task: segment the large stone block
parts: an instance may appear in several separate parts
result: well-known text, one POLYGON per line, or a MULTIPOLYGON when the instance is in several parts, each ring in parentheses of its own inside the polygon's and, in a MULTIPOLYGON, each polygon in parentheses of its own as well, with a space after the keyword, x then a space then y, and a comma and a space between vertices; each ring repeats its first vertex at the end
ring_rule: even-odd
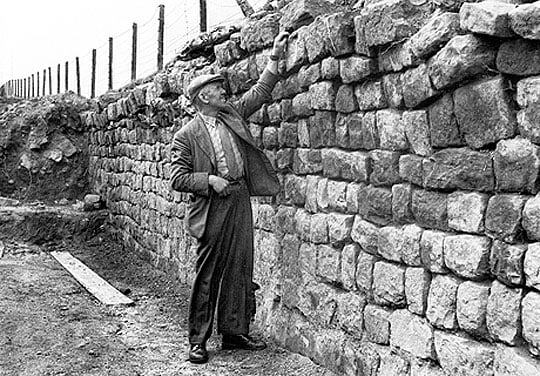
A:
POLYGON ((423 186, 423 158, 419 156, 415 155, 401 155, 399 162, 399 174, 402 180, 409 182, 418 186, 423 186))
POLYGON ((330 53, 330 55, 336 57, 350 54, 350 53, 354 52, 355 42, 355 29, 352 14, 348 12, 340 12, 327 15, 321 16, 326 32, 326 47, 330 53))
POLYGON ((310 243, 303 243, 300 245, 299 252, 298 267, 302 273, 306 273, 313 278, 316 274, 317 250, 316 246, 310 243))
POLYGON ((517 84, 517 88, 516 99, 520 107, 523 108, 540 104, 540 77, 536 76, 534 77, 530 77, 519 80, 517 84))
POLYGON ((526 201, 526 197, 515 195, 504 195, 494 195, 489 199, 486 212, 485 223, 486 232, 491 236, 512 243, 515 239, 522 231, 521 224, 522 214, 522 210, 526 201))
POLYGON ((358 149, 363 147, 363 137, 362 133, 363 127, 363 114, 358 112, 350 114, 338 114, 336 120, 336 145, 346 149, 358 149))
POLYGON ((422 267, 410 267, 406 269, 405 276, 405 290, 408 310, 418 315, 424 316, 427 305, 427 301, 431 280, 431 274, 422 267))
POLYGON ((453 334, 441 331, 435 331, 435 346, 437 355, 440 363, 445 373, 457 376, 484 376, 493 375, 493 367, 495 347, 485 344, 453 334))
POLYGON ((409 108, 415 108, 419 106, 423 103, 437 95, 438 95, 438 91, 433 87, 428 72, 428 68, 426 64, 422 64, 417 67, 408 70, 402 75, 403 89, 403 95, 405 106, 409 108))
POLYGON ((378 254, 390 261, 401 262, 402 250, 404 246, 404 240, 403 229, 400 227, 390 226, 379 228, 378 237, 378 254))
POLYGON ((413 152, 418 155, 425 156, 430 156, 433 152, 431 144, 431 139, 430 128, 427 111, 423 110, 418 110, 414 111, 409 111, 403 112, 402 118, 405 128, 405 134, 413 152))
POLYGON ((466 35, 462 36, 455 36, 435 55, 429 60, 428 67, 430 76, 435 88, 439 90, 459 82, 465 79, 479 74, 494 66, 496 51, 494 47, 475 36, 471 35, 466 35))
POLYGON ((307 28, 304 40, 305 42, 305 48, 307 53, 308 61, 312 63, 316 62, 328 56, 329 52, 327 48, 327 42, 328 38, 322 18, 318 17, 311 24, 307 26, 307 28))
POLYGON ((376 80, 374 81, 366 81, 356 85, 355 88, 355 94, 358 104, 358 108, 363 111, 375 110, 385 108, 387 105, 382 80, 376 80))
POLYGON ((440 99, 428 107, 431 137, 431 143, 433 147, 438 147, 443 148, 453 146, 461 146, 464 144, 461 138, 459 131, 457 120, 454 113, 454 105, 452 95, 446 94, 440 99))
POLYGON ((402 307, 406 304, 405 290, 404 286, 405 268, 394 264, 382 261, 380 261, 375 263, 373 271, 373 287, 374 301, 378 304, 387 306, 402 307))
POLYGON ((444 255, 445 265, 456 274, 465 278, 476 280, 480 280, 489 275, 489 259, 491 247, 491 240, 487 237, 471 235, 456 235, 446 237, 444 241, 444 255))
POLYGON ((368 341, 370 341, 379 344, 385 345, 389 344, 390 338, 390 317, 392 313, 388 308, 379 306, 378 305, 368 304, 364 310, 364 324, 368 341))
MULTIPOLYGON (((328 204, 327 206, 330 211, 346 212, 347 208, 347 199, 346 194, 348 183, 343 181, 327 180, 326 191, 326 199, 328 204)), ((321 183, 325 181, 322 179, 321 183)), ((348 226, 349 230, 350 232, 350 226, 348 226)), ((352 219, 351 222, 352 225, 352 219)))
POLYGON ((490 292, 490 284, 470 281, 466 281, 459 285, 457 293, 457 320, 460 328, 471 334, 479 336, 484 336, 487 334, 486 315, 488 303, 488 299, 490 292))
POLYGON ((457 292, 459 285, 461 282, 458 278, 448 275, 434 275, 432 279, 427 302, 426 317, 433 326, 446 329, 455 329, 457 326, 456 312, 457 292))
POLYGON ((515 134, 517 124, 515 114, 510 105, 510 99, 507 93, 507 82, 500 76, 468 85, 458 89, 454 93, 454 109, 458 122, 460 130, 466 142, 471 148, 476 149, 481 148, 488 144, 495 142, 499 140, 511 137, 515 134))
POLYGON ((292 167, 294 172, 301 175, 306 174, 311 174, 321 172, 323 168, 322 163, 321 154, 320 150, 297 148, 299 149, 295 149, 293 157, 293 163, 292 167))
POLYGON ((364 308, 366 305, 366 299, 364 295, 348 292, 350 293, 338 294, 338 302, 335 320, 339 327, 352 336, 359 339, 362 337, 364 324, 363 315, 364 308))
POLYGON ((285 199, 297 205, 303 205, 305 201, 306 189, 306 182, 304 178, 292 175, 288 175, 285 179, 283 189, 285 193, 285 199))
POLYGON ((445 189, 457 189, 487 191, 492 191, 494 188, 494 175, 492 163, 492 158, 489 153, 473 151, 466 148, 450 148, 435 153, 429 158, 424 160, 423 166, 424 174, 424 184, 426 188, 445 189))
POLYGON ((408 149, 409 145, 406 137, 404 124, 402 120, 402 113, 395 110, 381 110, 376 112, 376 122, 379 134, 380 146, 383 149, 398 151, 408 149))
POLYGON ((354 20, 355 35, 356 33, 355 42, 355 52, 358 54, 368 56, 374 56, 376 53, 376 48, 368 46, 366 39, 365 32, 365 21, 363 16, 359 15, 354 17, 353 22, 354 20))
POLYGON ((389 185, 398 184, 401 180, 399 174, 399 163, 400 153, 386 150, 374 150, 368 153, 371 163, 371 173, 369 177, 370 183, 376 186, 389 185))
POLYGON ((252 20, 243 25, 241 32, 241 47, 249 52, 263 49, 265 47, 270 47, 272 44, 275 37, 279 32, 279 20, 281 16, 277 13, 272 13, 258 20, 252 20))
POLYGON ((411 224, 403 226, 403 247, 401 251, 401 258, 404 263, 410 266, 421 266, 422 264, 420 250, 420 240, 422 235, 423 229, 415 224, 411 224))
POLYGON ((448 272, 444 262, 444 239, 448 234, 440 231, 426 230, 422 233, 420 244, 420 253, 422 262, 426 269, 434 273, 443 274, 448 272))
POLYGON ((359 244, 364 251, 374 255, 378 255, 378 245, 379 227, 376 225, 363 219, 359 216, 355 216, 355 217, 351 233, 352 240, 359 244))
POLYGON ((525 245, 512 245, 496 240, 495 240, 492 245, 490 260, 490 266, 491 274, 504 283, 510 285, 521 285, 525 282, 524 275, 524 257, 528 247, 525 245))
POLYGON ((526 39, 532 39, 536 40, 540 39, 540 24, 538 21, 540 18, 540 6, 537 1, 531 4, 523 4, 516 7, 509 12, 510 24, 512 30, 520 36, 526 39))
POLYGON ((315 244, 324 243, 328 243, 328 231, 327 214, 317 213, 311 216, 310 231, 310 241, 315 244))
POLYGON ((502 43, 498 51, 496 62, 497 70, 504 74, 508 74, 518 76, 528 76, 535 75, 540 73, 540 42, 521 39, 518 39, 502 43))
POLYGON ((350 56, 350 57, 339 59, 339 73, 341 77, 343 83, 347 84, 360 81, 373 74, 376 73, 377 69, 376 61, 373 59, 361 56, 350 56))
POLYGON ((390 189, 370 186, 365 187, 362 193, 362 197, 359 203, 359 213, 363 218, 380 225, 385 225, 392 221, 392 193, 390 189))
POLYGON ((383 85, 385 94, 389 107, 394 108, 402 108, 404 105, 403 80, 402 73, 394 73, 392 74, 388 74, 383 77, 383 85))
POLYGON ((484 230, 484 215, 488 202, 489 195, 475 192, 469 193, 467 192, 457 191, 450 194, 449 193, 447 207, 448 215, 448 226, 453 229, 459 231, 471 233, 482 233, 484 230))
POLYGON ((512 4, 508 4, 499 2, 483 1, 478 3, 464 3, 459 12, 461 29, 477 34, 483 34, 498 37, 510 37, 514 35, 510 27, 509 12, 513 10, 515 6, 512 4))
POLYGON ((410 44, 412 53, 418 58, 424 59, 434 53, 443 45, 456 35, 459 34, 460 29, 459 24, 459 14, 447 12, 446 13, 436 14, 416 33, 410 38, 410 44))
POLYGON ((336 102, 335 100, 336 111, 343 113, 350 113, 358 110, 358 103, 356 97, 354 93, 354 89, 352 85, 341 85, 338 89, 336 95, 336 102))
POLYGON ((234 40, 229 40, 214 46, 214 50, 216 58, 217 63, 221 66, 226 66, 230 64, 236 60, 240 60, 245 52, 239 46, 234 40))
POLYGON ((523 265, 523 272, 525 275, 525 284, 528 286, 540 291, 540 243, 530 243, 526 252, 523 265))
POLYGON ((318 211, 317 200, 317 189, 320 178, 321 177, 310 175, 306 177, 306 189, 305 208, 308 212, 314 213, 318 211))
POLYGON ((358 211, 359 196, 365 186, 363 183, 353 183, 355 182, 347 184, 346 195, 346 213, 356 214, 358 211))
POLYGON ((308 88, 311 85, 321 80, 320 62, 317 63, 301 67, 298 73, 298 82, 301 88, 304 89, 308 88))
POLYGON ((396 354, 390 349, 383 347, 379 349, 380 361, 378 370, 378 374, 382 375, 409 376, 409 362, 400 356, 396 354))
POLYGON ((522 221, 522 225, 526 233, 529 240, 540 240, 540 195, 537 194, 535 197, 529 198, 526 202, 522 213, 523 217, 522 221))
POLYGON ((420 62, 416 60, 411 51, 410 46, 407 40, 406 42, 392 45, 381 50, 378 55, 378 70, 381 72, 399 72, 405 69, 419 64, 420 62))
POLYGON ((496 182, 496 188, 501 191, 537 193, 540 186, 538 171, 540 167, 540 148, 526 139, 518 138, 508 140, 503 140, 498 143, 493 157, 496 182))
POLYGON ((422 190, 414 190, 412 194, 412 205, 411 207, 413 215, 419 225, 423 227, 430 228, 440 229, 444 230, 447 229, 447 194, 432 191, 422 190))
POLYGON ((356 244, 348 244, 344 246, 342 251, 341 268, 340 282, 344 289, 349 291, 356 290, 356 268, 358 256, 361 251, 360 247, 356 244))
POLYGON ((323 80, 330 80, 334 79, 338 77, 340 73, 339 71, 340 65, 339 60, 333 57, 328 57, 321 61, 321 75, 323 80))
POLYGON ((311 148, 330 147, 335 146, 335 124, 336 116, 333 111, 315 111, 315 115, 309 118, 309 143, 311 148))
POLYGON ((533 291, 529 291, 522 300, 521 310, 522 326, 522 333, 523 339, 529 344, 529 351, 535 355, 540 355, 540 315, 537 314, 540 312, 540 293, 533 291))
POLYGON ((418 316, 404 309, 400 310, 396 310, 390 317, 390 326, 391 330, 390 341, 391 346, 408 352, 417 357, 424 359, 435 359, 434 342, 434 335, 432 326, 428 323, 426 319, 418 316))
POLYGON ((371 297, 373 293, 372 287, 373 281, 373 271, 375 263, 379 260, 377 257, 361 250, 358 255, 356 265, 357 265, 355 278, 356 280, 356 285, 359 291, 365 294, 369 297, 371 297))
MULTIPOLYGON (((341 250, 337 249, 325 244, 320 244, 317 249, 317 260, 316 275, 322 279, 329 282, 336 283, 339 281, 340 276, 340 272, 341 250)), ((315 215, 311 218, 315 217, 318 215, 315 215)))
POLYGON ((287 72, 293 71, 301 66, 307 62, 307 52, 305 46, 305 40, 307 32, 308 27, 304 26, 292 33, 289 37, 287 45, 287 49, 285 53, 285 64, 287 72))
POLYGON ((523 349, 504 346, 502 346, 495 352, 493 369, 494 371, 494 376, 534 376, 540 374, 540 362, 533 358, 523 349))
POLYGON ((487 307, 487 326, 489 334, 496 340, 515 346, 521 333, 520 310, 520 306, 523 295, 523 289, 519 288, 511 288, 495 280, 492 284, 487 307))
POLYGON ((414 221, 411 208, 412 202, 412 193, 413 189, 411 184, 396 184, 392 186, 392 213, 393 221, 397 223, 410 223, 414 221))
POLYGON ((329 241, 333 243, 336 242, 343 242, 350 239, 350 235, 354 219, 353 215, 340 214, 336 213, 331 213, 328 217, 328 229, 329 241))
POLYGON ((323 81, 314 84, 310 86, 309 91, 311 98, 311 107, 316 110, 335 110, 335 100, 337 91, 337 87, 333 82, 329 81, 323 81))
POLYGON ((363 152, 348 152, 338 149, 323 149, 322 154, 323 174, 328 177, 338 178, 360 182, 368 182, 371 172, 371 160, 369 155, 363 152))
POLYGON ((294 30, 300 28, 301 26, 308 25, 315 20, 317 16, 329 13, 333 10, 332 4, 325 0, 302 0, 298 1, 294 1, 290 2, 280 11, 282 15, 280 22, 281 29, 288 30, 294 30))

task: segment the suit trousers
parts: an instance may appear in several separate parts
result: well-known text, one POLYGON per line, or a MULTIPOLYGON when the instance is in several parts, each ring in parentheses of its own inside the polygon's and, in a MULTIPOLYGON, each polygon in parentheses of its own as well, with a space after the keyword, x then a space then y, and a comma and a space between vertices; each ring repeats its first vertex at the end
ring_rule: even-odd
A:
POLYGON ((221 197, 212 191, 211 201, 204 234, 199 240, 197 249, 196 274, 191 294, 189 318, 189 340, 191 344, 205 343, 212 333, 212 326, 217 303, 217 320, 218 332, 222 334, 248 334, 251 317, 255 307, 252 297, 253 259, 253 228, 250 196, 244 179, 231 183, 231 193, 225 197, 221 197))

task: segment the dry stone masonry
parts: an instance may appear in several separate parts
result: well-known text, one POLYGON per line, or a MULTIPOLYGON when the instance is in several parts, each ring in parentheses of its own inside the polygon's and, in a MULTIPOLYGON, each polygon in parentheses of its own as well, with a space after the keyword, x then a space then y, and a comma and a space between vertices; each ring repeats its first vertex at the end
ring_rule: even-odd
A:
POLYGON ((193 275, 194 243, 185 232, 183 219, 189 196, 169 190, 169 145, 172 135, 194 115, 182 91, 191 78, 202 73, 219 72, 227 77, 233 101, 253 85, 266 63, 273 37, 281 30, 291 31, 287 54, 281 64, 281 78, 273 92, 273 100, 249 119, 251 132, 278 170, 283 189, 276 198, 253 198, 257 282, 261 284, 256 324, 279 343, 343 374, 369 376, 406 375, 527 376, 540 375, 540 148, 540 3, 387 0, 358 2, 344 7, 321 0, 279 1, 278 9, 267 9, 237 28, 231 27, 212 43, 191 44, 189 49, 150 82, 100 97, 100 110, 82 114, 90 130, 90 171, 95 190, 105 197, 120 242, 187 282, 193 275))

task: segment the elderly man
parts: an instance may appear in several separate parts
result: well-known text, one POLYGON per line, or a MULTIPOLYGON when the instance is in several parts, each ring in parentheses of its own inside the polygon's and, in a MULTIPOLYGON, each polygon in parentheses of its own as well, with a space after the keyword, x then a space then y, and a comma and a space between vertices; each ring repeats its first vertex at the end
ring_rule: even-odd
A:
POLYGON ((223 76, 210 74, 194 78, 187 88, 187 94, 198 111, 194 119, 176 133, 172 145, 172 164, 171 185, 174 190, 192 193, 186 217, 189 233, 197 239, 196 277, 193 283, 189 314, 189 360, 194 363, 204 363, 208 361, 206 342, 211 335, 214 313, 217 303, 217 319, 218 331, 222 336, 222 349, 235 349, 260 350, 266 347, 265 343, 249 336, 249 325, 254 311, 253 286, 253 231, 250 195, 275 195, 280 189, 277 177, 264 153, 256 146, 245 119, 271 99, 271 92, 277 80, 278 62, 282 55, 288 39, 288 33, 282 33, 275 38, 269 60, 257 83, 234 106, 226 101, 226 92, 222 86, 223 76))

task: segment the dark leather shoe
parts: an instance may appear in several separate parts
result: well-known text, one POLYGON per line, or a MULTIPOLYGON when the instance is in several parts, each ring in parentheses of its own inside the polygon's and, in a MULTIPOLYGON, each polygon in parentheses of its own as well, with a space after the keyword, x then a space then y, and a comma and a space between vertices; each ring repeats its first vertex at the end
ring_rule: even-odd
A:
POLYGON ((247 335, 223 335, 222 345, 222 349, 225 350, 241 349, 246 350, 262 350, 266 348, 266 343, 261 340, 257 340, 247 335))
POLYGON ((208 352, 207 352, 205 344, 191 344, 190 346, 189 357, 189 361, 192 363, 200 364, 205 363, 208 361, 208 352))

